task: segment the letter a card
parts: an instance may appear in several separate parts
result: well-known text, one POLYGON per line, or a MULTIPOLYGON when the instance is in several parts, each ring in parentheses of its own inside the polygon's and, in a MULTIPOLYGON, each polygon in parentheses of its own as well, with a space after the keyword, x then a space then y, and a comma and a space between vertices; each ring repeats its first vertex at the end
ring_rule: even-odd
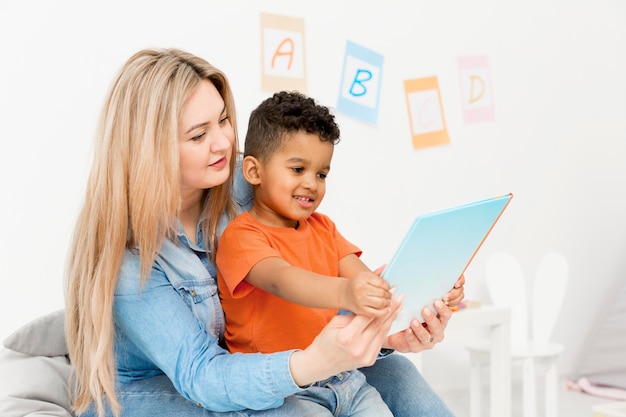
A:
POLYGON ((466 124, 480 122, 494 122, 495 116, 493 98, 493 94, 487 56, 469 56, 467 57, 458 57, 457 59, 463 106, 464 120, 466 124))
POLYGON ((428 78, 413 79, 404 81, 405 92, 409 116, 412 139, 414 149, 422 148, 450 143, 446 126, 440 92, 437 77, 426 77, 428 78))
POLYGON ((383 56, 357 44, 347 41, 343 71, 341 81, 337 110, 350 116, 372 125, 376 125, 378 116, 383 64, 383 56))
POLYGON ((262 67, 262 91, 273 92, 284 90, 297 90, 304 94, 307 94, 307 86, 305 60, 305 54, 304 19, 260 13, 261 31, 262 67))

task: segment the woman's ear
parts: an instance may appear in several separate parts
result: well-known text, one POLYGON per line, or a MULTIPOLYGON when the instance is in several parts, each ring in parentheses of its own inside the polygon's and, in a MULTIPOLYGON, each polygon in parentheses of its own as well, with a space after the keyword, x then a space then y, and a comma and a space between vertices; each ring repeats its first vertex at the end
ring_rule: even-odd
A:
POLYGON ((247 156, 243 158, 242 167, 242 172, 244 177, 246 181, 252 185, 259 185, 261 181, 260 180, 260 175, 261 165, 259 161, 255 157, 251 156, 247 156))

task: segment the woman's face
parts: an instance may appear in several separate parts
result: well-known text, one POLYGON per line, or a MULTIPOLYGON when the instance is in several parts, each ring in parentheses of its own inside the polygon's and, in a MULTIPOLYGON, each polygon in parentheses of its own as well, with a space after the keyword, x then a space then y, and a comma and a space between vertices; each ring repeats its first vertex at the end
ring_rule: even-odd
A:
POLYGON ((223 184, 228 178, 230 174, 230 163, 235 136, 230 117, 226 112, 224 101, 213 84, 207 80, 202 80, 188 99, 184 103, 178 125, 181 185, 183 191, 189 191, 202 190, 223 184))

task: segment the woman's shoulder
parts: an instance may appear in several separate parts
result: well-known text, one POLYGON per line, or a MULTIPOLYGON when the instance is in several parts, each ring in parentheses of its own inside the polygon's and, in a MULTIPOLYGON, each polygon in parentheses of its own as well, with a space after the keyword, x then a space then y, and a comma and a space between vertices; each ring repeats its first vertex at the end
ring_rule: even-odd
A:
MULTIPOLYGON (((194 266, 193 257, 189 254, 190 250, 180 243, 176 243, 166 238, 163 243, 150 268, 149 277, 143 281, 141 278, 141 257, 138 249, 125 249, 124 256, 120 268, 116 285, 116 295, 124 295, 137 294, 141 291, 145 291, 151 287, 160 286, 170 280, 169 276, 180 274, 180 270, 186 270, 194 266)), ((193 272, 196 273, 203 270, 197 267, 193 272)))
POLYGON ((140 258, 139 251, 135 249, 125 249, 125 250, 123 259, 120 266, 116 286, 115 295, 122 295, 137 294, 142 287, 140 277, 140 258))
POLYGON ((240 212, 248 211, 251 207, 254 196, 252 187, 245 179, 242 173, 242 160, 241 156, 237 156, 237 160, 235 165, 234 178, 233 196, 240 212))

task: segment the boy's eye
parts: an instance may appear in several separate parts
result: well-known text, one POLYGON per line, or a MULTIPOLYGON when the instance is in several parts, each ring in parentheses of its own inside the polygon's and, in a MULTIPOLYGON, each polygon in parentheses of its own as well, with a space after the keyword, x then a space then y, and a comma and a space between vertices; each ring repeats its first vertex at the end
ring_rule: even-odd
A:
POLYGON ((327 175, 326 173, 319 173, 318 176, 321 179, 326 179, 327 175))
POLYGON ((303 168, 301 167, 292 167, 291 170, 296 173, 300 173, 303 172, 303 168))

